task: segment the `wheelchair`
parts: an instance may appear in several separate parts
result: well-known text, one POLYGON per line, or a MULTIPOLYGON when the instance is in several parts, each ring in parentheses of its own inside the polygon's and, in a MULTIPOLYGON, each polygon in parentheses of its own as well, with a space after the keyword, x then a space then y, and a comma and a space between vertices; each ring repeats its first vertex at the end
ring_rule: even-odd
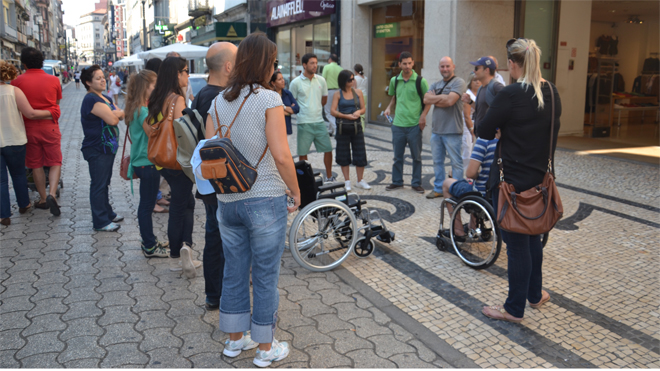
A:
POLYGON ((452 247, 460 259, 471 268, 479 270, 487 268, 494 264, 500 254, 502 243, 502 238, 496 223, 496 214, 489 200, 485 199, 480 192, 469 192, 464 194, 459 198, 444 198, 440 206, 441 213, 439 230, 436 239, 436 247, 441 251, 445 251, 452 247), (454 210, 451 214, 447 231, 443 227, 446 204, 451 204, 454 210), (455 236, 454 223, 462 225, 465 232, 463 236, 455 236))
POLYGON ((366 201, 361 200, 358 194, 346 192, 344 182, 324 184, 320 173, 315 173, 308 161, 300 161, 295 164, 301 195, 301 203, 300 208, 288 231, 289 248, 295 261, 306 269, 317 272, 328 271, 341 265, 351 253, 360 258, 365 258, 372 254, 375 248, 374 236, 381 242, 389 243, 395 238, 395 234, 389 231, 377 210, 369 210, 366 206, 366 201))

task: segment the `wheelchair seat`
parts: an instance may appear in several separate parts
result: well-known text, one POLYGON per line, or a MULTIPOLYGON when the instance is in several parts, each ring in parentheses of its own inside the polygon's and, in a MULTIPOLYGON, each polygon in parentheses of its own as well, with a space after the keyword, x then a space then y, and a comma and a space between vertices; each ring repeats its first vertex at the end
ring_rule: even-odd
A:
POLYGON ((456 202, 460 201, 459 200, 469 196, 474 196, 478 197, 483 198, 485 199, 480 192, 476 191, 470 191, 472 192, 467 192, 460 196, 462 197, 458 198, 454 197, 456 196, 452 196, 450 199, 456 202))

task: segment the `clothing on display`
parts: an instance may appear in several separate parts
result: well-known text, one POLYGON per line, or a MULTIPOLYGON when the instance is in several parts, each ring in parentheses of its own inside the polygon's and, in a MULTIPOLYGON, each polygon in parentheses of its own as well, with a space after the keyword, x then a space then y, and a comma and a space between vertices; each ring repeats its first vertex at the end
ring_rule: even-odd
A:
POLYGON ((596 45, 600 54, 603 55, 608 55, 613 56, 618 54, 618 36, 614 35, 601 35, 597 40, 596 45))

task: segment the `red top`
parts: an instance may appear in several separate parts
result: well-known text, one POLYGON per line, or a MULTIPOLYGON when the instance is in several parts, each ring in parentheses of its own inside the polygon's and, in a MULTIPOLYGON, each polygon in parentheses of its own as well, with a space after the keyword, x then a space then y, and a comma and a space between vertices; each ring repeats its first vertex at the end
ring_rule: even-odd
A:
MULTIPOLYGON (((58 78, 47 73, 41 69, 29 69, 10 83, 12 85, 19 88, 23 91, 33 109, 38 110, 46 110, 59 112, 59 107, 57 100, 62 99, 62 88, 58 78)), ((42 124, 57 124, 57 118, 59 118, 59 114, 53 116, 54 120, 31 120, 23 117, 26 126, 42 124)))

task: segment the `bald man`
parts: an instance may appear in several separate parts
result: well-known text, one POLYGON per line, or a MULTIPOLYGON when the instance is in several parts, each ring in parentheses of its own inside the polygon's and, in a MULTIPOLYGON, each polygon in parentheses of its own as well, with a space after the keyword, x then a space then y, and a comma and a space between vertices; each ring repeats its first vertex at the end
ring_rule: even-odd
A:
MULTIPOLYGON (((209 311, 218 309, 222 290, 222 280, 225 262, 222 243, 216 216, 218 205, 216 195, 212 194, 203 196, 197 192, 196 197, 204 201, 206 212, 205 246, 203 252, 203 258, 206 300, 206 307, 209 311)), ((219 42, 212 45, 206 53, 206 63, 209 70, 208 84, 199 91, 192 104, 192 109, 196 109, 202 117, 204 123, 206 123, 208 112, 214 100, 226 87, 235 62, 237 47, 233 44, 226 42, 219 42)), ((211 138, 214 134, 214 126, 207 122, 205 138, 211 138)))
POLYGON ((455 68, 454 61, 447 56, 440 59, 439 69, 443 79, 432 84, 424 97, 424 104, 433 106, 431 144, 435 175, 434 188, 425 196, 430 199, 443 196, 443 183, 446 177, 445 170, 445 156, 449 154, 452 170, 452 176, 457 179, 462 179, 464 170, 461 153, 462 149, 463 123, 463 105, 460 98, 466 91, 466 82, 454 74, 455 68))

